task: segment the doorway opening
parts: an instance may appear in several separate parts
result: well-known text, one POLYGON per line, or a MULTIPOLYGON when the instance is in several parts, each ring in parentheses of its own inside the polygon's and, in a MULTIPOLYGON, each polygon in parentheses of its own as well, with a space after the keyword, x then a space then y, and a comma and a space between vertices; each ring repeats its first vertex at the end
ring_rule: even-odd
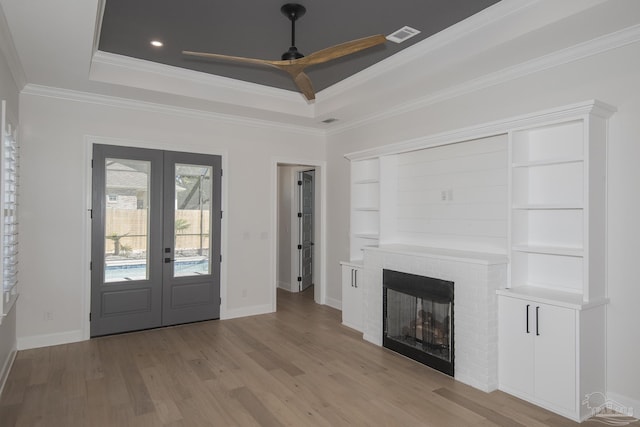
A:
POLYGON ((316 303, 324 304, 325 294, 323 278, 322 220, 323 214, 322 170, 321 165, 294 163, 276 163, 276 184, 277 192, 276 201, 275 242, 276 263, 274 294, 274 312, 276 308, 276 290, 280 289, 292 293, 299 293, 313 298, 316 303))

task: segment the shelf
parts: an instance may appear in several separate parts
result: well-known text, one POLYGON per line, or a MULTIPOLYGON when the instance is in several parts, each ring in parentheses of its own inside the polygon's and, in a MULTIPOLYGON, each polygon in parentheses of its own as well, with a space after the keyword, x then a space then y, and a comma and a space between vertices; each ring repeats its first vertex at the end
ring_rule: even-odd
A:
POLYGON ((354 232, 353 237, 358 238, 365 239, 378 240, 379 238, 379 233, 355 233, 354 232))
POLYGON ((354 208, 354 211, 372 212, 376 212, 379 211, 379 208, 375 207, 358 207, 354 208))
POLYGON ((536 253, 541 254, 556 255, 576 257, 584 257, 584 251, 582 248, 551 246, 522 245, 514 245, 511 250, 515 251, 529 253, 536 253))
POLYGON ((554 159, 531 161, 516 162, 512 163, 512 168, 521 168, 543 166, 560 165, 565 164, 580 163, 585 161, 581 158, 569 158, 567 159, 554 159))
POLYGON ((375 184, 379 183, 379 180, 377 179, 363 179, 359 180, 356 180, 352 183, 356 185, 361 184, 375 184))
POLYGON ((512 207, 513 210, 575 210, 584 209, 584 205, 581 203, 553 203, 549 204, 514 204, 512 207))
POLYGON ((504 296, 563 307, 578 310, 582 310, 608 303, 608 298, 599 298, 585 303, 582 294, 578 293, 568 292, 528 285, 522 285, 496 291, 497 295, 504 296))

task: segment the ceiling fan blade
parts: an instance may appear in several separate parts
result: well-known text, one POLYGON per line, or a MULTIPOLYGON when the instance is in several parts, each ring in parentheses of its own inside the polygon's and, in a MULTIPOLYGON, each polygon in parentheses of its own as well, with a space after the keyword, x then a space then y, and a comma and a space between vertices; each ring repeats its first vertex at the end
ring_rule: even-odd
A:
POLYGON ((296 85, 300 90, 307 100, 311 101, 315 99, 315 92, 310 79, 305 73, 301 71, 295 75, 292 76, 296 85))
POLYGON ((184 55, 209 59, 216 59, 249 64, 264 65, 280 68, 278 64, 285 61, 275 61, 252 58, 241 57, 218 54, 202 52, 186 51, 181 51, 184 55))
POLYGON ((375 35, 343 43, 314 52, 303 58, 296 60, 297 64, 304 64, 304 66, 319 64, 326 62, 364 50, 385 43, 387 39, 382 35, 375 35))

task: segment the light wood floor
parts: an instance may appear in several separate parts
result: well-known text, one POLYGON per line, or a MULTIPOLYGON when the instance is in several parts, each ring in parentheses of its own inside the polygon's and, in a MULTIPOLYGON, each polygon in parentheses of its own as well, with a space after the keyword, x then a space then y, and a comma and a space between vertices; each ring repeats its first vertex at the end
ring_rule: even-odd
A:
POLYGON ((339 311, 312 303, 312 289, 301 295, 278 291, 278 313, 239 319, 207 322, 101 338, 79 343, 19 352, 0 401, 0 422, 2 426, 294 426, 567 426, 577 424, 499 392, 486 394, 387 350, 363 341, 360 334, 341 325, 339 311))

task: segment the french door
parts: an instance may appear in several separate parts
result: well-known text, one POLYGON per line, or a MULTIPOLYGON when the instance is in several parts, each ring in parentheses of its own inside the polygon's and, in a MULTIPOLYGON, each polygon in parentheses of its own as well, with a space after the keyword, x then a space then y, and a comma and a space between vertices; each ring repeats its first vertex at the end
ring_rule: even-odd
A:
POLYGON ((92 201, 91 336, 96 336, 218 318, 220 307, 220 232, 221 210, 221 157, 216 156, 94 144, 93 149, 92 201))

